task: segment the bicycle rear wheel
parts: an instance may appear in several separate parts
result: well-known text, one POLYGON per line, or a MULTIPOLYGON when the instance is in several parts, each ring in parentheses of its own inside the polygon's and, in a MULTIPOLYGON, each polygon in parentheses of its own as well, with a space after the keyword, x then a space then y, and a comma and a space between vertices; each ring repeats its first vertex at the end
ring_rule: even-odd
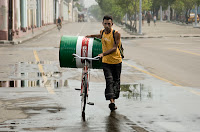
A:
POLYGON ((81 101, 82 114, 82 118, 85 122, 85 111, 87 99, 87 79, 86 76, 83 82, 83 91, 81 101))

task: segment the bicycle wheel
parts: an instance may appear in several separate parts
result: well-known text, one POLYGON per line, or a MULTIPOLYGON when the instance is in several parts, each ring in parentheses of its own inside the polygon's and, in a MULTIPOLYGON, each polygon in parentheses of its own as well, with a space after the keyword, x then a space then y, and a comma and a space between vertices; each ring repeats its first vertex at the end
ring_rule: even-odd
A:
POLYGON ((81 101, 82 114, 82 118, 85 122, 85 112, 87 97, 87 77, 84 77, 83 84, 83 91, 81 101))

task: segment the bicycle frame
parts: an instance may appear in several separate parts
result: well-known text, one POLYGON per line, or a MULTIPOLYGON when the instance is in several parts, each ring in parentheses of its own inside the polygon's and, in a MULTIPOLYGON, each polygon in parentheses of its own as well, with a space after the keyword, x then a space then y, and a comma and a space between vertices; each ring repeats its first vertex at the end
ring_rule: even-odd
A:
POLYGON ((89 74, 88 69, 88 64, 87 60, 84 60, 84 66, 82 70, 82 74, 81 87, 81 94, 79 95, 83 95, 84 89, 84 87, 87 87, 87 90, 86 88, 87 92, 87 96, 88 98, 88 93, 89 83, 88 72, 89 74), (86 81, 86 85, 85 83, 86 81))

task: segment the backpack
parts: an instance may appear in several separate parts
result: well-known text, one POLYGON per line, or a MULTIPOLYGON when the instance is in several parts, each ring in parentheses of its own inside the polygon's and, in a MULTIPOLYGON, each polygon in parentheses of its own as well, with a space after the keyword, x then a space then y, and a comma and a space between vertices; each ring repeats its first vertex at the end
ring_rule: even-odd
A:
MULTIPOLYGON (((122 41, 121 44, 120 48, 118 44, 118 48, 120 52, 122 59, 124 58, 124 49, 122 45, 122 41)), ((115 44, 116 44, 115 37, 114 36, 115 30, 113 30, 112 34, 113 32, 113 36, 115 44)), ((101 39, 104 32, 104 29, 101 34, 101 39)))

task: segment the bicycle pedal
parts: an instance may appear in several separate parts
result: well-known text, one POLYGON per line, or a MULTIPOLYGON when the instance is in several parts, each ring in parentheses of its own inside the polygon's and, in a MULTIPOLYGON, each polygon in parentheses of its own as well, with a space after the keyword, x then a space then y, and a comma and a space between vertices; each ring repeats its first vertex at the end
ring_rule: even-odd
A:
POLYGON ((82 90, 79 88, 75 88, 75 90, 82 90))
POLYGON ((86 103, 89 105, 95 105, 93 104, 95 103, 91 102, 86 103))

